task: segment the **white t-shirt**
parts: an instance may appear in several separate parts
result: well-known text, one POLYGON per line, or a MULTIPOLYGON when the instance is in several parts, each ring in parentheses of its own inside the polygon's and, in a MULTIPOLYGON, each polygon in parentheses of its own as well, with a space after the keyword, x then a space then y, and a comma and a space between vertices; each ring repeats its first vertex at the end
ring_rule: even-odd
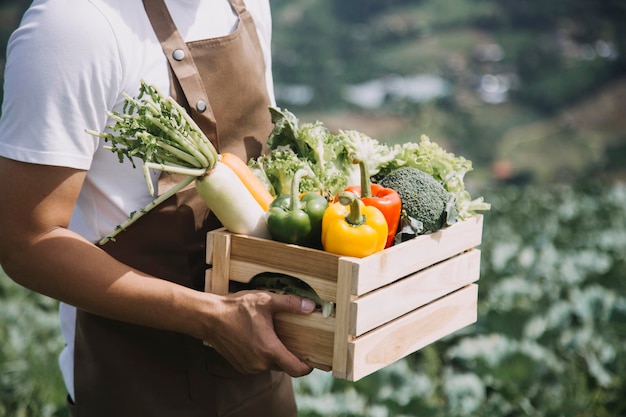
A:
MULTIPOLYGON (((130 213, 152 201, 141 169, 135 169, 127 162, 120 164, 115 154, 103 148, 103 141, 85 133, 85 128, 103 132, 108 124, 106 110, 120 110, 123 103, 122 92, 136 96, 142 78, 164 92, 169 92, 168 63, 146 14, 141 0, 35 0, 9 41, 5 74, 5 94, 0 122, 0 155, 20 161, 88 170, 69 228, 95 243, 129 217, 130 213)), ((236 27, 237 19, 227 0, 165 0, 171 15, 185 41, 211 38, 226 35, 236 27)), ((247 0, 246 5, 254 19, 266 62, 266 79, 270 101, 274 102, 270 52, 271 24, 269 0, 247 0)), ((73 353, 75 322, 75 308, 61 303, 60 313, 61 329, 67 344, 59 360, 68 391, 73 397, 73 353)), ((159 174, 155 172, 153 178, 155 185, 159 174)))

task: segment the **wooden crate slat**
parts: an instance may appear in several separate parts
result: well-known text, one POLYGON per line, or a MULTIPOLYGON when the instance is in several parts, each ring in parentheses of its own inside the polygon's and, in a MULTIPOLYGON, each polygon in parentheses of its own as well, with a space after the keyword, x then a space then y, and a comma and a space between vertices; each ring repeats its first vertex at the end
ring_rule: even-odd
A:
POLYGON ((335 316, 323 317, 322 312, 316 311, 310 314, 277 313, 275 317, 275 321, 288 325, 311 328, 329 332, 334 332, 336 325, 336 320, 335 316))
POLYGON ((214 293, 212 289, 213 282, 212 277, 212 268, 207 268, 205 271, 205 284, 204 291, 210 293, 214 293))
POLYGON ((216 294, 227 294, 228 292, 230 271, 230 259, 231 239, 232 235, 226 232, 220 232, 218 233, 214 233, 211 244, 211 250, 212 269, 209 275, 211 282, 210 287, 212 292, 216 294))
POLYGON ((359 265, 358 284, 353 295, 361 295, 392 282, 400 278, 446 259, 480 244, 482 237, 482 222, 483 216, 479 215, 431 234, 419 236, 409 241, 391 247, 383 251, 364 258, 353 260, 359 265))
POLYGON ((347 373, 346 380, 355 381, 380 369, 472 323, 477 320, 477 305, 478 285, 472 284, 443 298, 425 306, 386 325, 349 342, 350 367, 347 373))
POLYGON ((295 272, 302 271, 307 271, 312 275, 322 278, 332 276, 336 276, 339 256, 326 252, 295 245, 289 245, 274 241, 241 235, 233 235, 232 244, 231 255, 233 259, 240 259, 255 263, 264 266, 279 268, 282 270, 295 272))
POLYGON ((300 271, 296 272, 289 270, 261 265, 238 259, 231 259, 230 264, 230 277, 231 281, 243 283, 247 283, 256 275, 263 272, 273 272, 291 275, 304 281, 312 287, 321 298, 327 301, 335 301, 336 297, 336 276, 331 276, 319 277, 316 275, 310 275, 308 271, 300 271))
POLYGON ((276 314, 274 325, 278 336, 288 349, 305 362, 314 367, 323 370, 328 371, 332 368, 335 325, 335 317, 330 317, 324 318, 318 311, 309 315, 299 315, 286 313, 276 314))
POLYGON ((480 273, 480 250, 473 249, 464 253, 420 271, 392 284, 366 294, 351 302, 350 327, 349 334, 359 336, 371 330, 443 296, 478 280, 480 273))
POLYGON ((213 261, 213 243, 215 234, 220 233, 225 231, 224 227, 221 229, 215 230, 211 232, 207 233, 206 240, 206 262, 208 265, 212 265, 213 261))
POLYGON ((333 375, 337 378, 344 379, 347 374, 348 365, 347 348, 348 343, 351 338, 349 335, 349 323, 350 303, 353 297, 351 294, 351 286, 354 276, 354 264, 348 259, 341 259, 338 264, 337 287, 337 300, 335 308, 336 322, 334 340, 334 351, 332 367, 333 375))

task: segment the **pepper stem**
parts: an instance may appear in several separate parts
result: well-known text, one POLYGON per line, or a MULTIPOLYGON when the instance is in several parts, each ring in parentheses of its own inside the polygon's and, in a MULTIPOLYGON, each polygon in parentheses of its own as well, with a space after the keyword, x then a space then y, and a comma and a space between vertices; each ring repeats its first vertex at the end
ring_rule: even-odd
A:
POLYGON ((360 174, 361 190, 361 198, 368 198, 372 197, 371 190, 371 182, 368 167, 366 163, 362 160, 358 158, 355 154, 350 154, 351 163, 359 165, 360 174))
POLYGON ((300 183, 303 177, 309 175, 306 169, 301 168, 296 171, 293 178, 291 184, 290 207, 290 211, 294 211, 299 209, 301 207, 301 203, 299 198, 300 188, 300 183))
POLYGON ((360 200, 357 195, 348 191, 344 191, 339 193, 337 197, 339 203, 345 206, 349 206, 349 211, 345 218, 346 222, 353 226, 358 226, 364 224, 365 218, 361 210, 360 200))

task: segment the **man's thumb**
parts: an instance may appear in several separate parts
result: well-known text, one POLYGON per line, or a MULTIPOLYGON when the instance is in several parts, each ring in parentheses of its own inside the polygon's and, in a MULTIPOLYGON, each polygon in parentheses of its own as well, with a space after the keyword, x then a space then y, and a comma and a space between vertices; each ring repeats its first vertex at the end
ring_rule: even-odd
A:
POLYGON ((315 302, 309 299, 303 298, 301 300, 301 304, 300 309, 302 313, 309 313, 313 312, 316 307, 316 306, 315 302))
POLYGON ((316 306, 315 302, 309 299, 300 297, 292 294, 283 295, 281 294, 276 294, 275 301, 274 312, 288 312, 298 314, 307 314, 312 312, 315 310, 316 306))

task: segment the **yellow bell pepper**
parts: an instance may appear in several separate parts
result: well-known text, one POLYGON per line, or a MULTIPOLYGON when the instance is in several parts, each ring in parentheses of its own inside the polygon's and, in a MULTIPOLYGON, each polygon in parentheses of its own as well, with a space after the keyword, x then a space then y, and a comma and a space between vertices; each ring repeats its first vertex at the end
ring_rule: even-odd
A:
POLYGON ((380 210, 372 206, 365 206, 361 200, 352 192, 343 192, 338 195, 337 202, 332 204, 326 209, 322 221, 322 243, 325 251, 345 256, 349 256, 362 258, 384 249, 387 240, 388 228, 385 217, 380 210))

